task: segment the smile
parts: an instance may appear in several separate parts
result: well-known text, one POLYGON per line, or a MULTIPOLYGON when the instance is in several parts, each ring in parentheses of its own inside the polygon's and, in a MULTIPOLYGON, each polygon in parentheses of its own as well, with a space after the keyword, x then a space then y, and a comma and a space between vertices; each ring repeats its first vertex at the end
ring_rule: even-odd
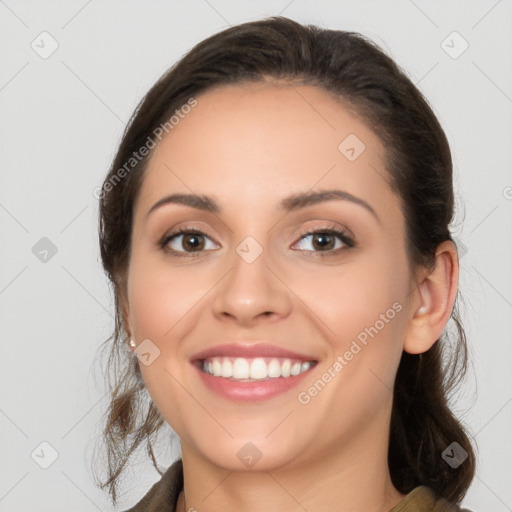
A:
POLYGON ((301 353, 292 351, 285 347, 265 342, 249 342, 245 340, 210 347, 192 355, 190 361, 196 370, 201 382, 208 389, 224 399, 237 402, 258 402, 270 399, 286 392, 297 386, 318 365, 318 360, 311 354, 301 353))
POLYGON ((302 361, 285 358, 267 358, 259 357, 255 358, 213 357, 202 361, 202 371, 212 376, 226 378, 235 381, 251 382, 279 378, 286 378, 298 375, 307 371, 315 364, 315 361, 302 362, 302 361))
POLYGON ((273 358, 269 360, 257 357, 252 359, 223 357, 213 357, 206 360, 196 361, 193 365, 196 369, 202 383, 211 391, 222 398, 233 402, 256 403, 271 399, 287 392, 298 386, 301 382, 317 365, 316 361, 301 362, 293 359, 283 359, 273 358))

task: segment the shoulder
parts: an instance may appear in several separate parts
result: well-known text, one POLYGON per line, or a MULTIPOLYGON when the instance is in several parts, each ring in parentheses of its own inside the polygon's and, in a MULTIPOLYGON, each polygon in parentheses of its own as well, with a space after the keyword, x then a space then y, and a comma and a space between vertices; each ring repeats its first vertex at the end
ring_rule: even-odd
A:
POLYGON ((436 494, 433 490, 426 486, 418 486, 403 498, 390 512, 415 512, 419 510, 423 512, 473 512, 468 509, 459 507, 459 506, 449 502, 436 494))
POLYGON ((182 459, 178 459, 169 467, 161 477, 142 498, 139 502, 129 509, 123 512, 175 512, 176 504, 180 493, 183 488, 183 474, 182 459))

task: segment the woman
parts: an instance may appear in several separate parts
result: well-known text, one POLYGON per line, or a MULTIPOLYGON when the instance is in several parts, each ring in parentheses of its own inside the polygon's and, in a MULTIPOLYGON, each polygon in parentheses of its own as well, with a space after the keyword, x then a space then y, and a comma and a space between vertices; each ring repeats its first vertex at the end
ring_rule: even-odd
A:
POLYGON ((139 105, 126 131, 100 195, 100 240, 102 261, 115 292, 116 322, 109 361, 112 395, 105 431, 109 468, 106 482, 115 504, 119 477, 133 451, 144 441, 158 471, 151 441, 165 422, 179 435, 182 455, 131 511, 297 510, 420 511, 458 510, 475 472, 475 456, 467 434, 446 403, 448 394, 466 368, 466 341, 457 311, 458 257, 449 229, 453 213, 452 162, 445 134, 425 99, 393 61, 360 34, 303 26, 287 18, 275 17, 230 28, 199 43, 154 85, 139 105), (456 326, 456 346, 448 365, 441 364, 449 318, 456 326))

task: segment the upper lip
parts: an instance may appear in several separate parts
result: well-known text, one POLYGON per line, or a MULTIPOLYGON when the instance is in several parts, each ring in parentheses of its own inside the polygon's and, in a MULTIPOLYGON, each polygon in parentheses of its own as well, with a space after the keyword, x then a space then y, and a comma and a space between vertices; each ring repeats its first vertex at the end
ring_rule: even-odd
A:
POLYGON ((317 361, 314 357, 308 355, 297 353, 269 343, 256 343, 246 344, 237 342, 218 345, 204 350, 195 354, 191 357, 191 361, 204 360, 213 357, 238 357, 245 358, 268 357, 285 358, 301 360, 305 362, 310 361, 317 361))

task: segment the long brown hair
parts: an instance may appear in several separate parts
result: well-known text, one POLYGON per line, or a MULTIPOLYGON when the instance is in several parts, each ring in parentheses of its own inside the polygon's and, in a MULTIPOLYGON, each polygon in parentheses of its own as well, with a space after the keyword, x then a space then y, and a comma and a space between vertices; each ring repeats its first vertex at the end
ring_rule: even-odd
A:
MULTIPOLYGON (((111 349, 106 364, 111 401, 105 416, 103 440, 106 444, 108 478, 98 484, 108 489, 115 505, 118 492, 118 480, 133 452, 144 443, 156 469, 160 474, 151 442, 165 422, 148 396, 141 375, 137 358, 126 349, 127 334, 123 316, 122 302, 126 289, 126 275, 130 254, 133 208, 151 152, 133 165, 131 159, 165 123, 191 99, 216 86, 260 81, 266 78, 285 79, 292 83, 318 86, 338 97, 374 130, 387 149, 386 164, 391 186, 400 199, 406 223, 407 248, 410 264, 434 268, 437 244, 452 239, 449 228, 454 212, 451 153, 445 134, 427 101, 397 64, 374 43, 358 33, 324 29, 311 25, 305 26, 284 17, 273 17, 232 27, 201 41, 158 80, 141 101, 128 124, 99 197, 99 238, 103 267, 113 287, 116 311, 114 332, 102 347, 111 349)), ((390 430, 388 462, 393 483, 400 492, 407 493, 419 485, 428 485, 442 497, 459 504, 469 487, 475 473, 475 455, 466 431, 450 409, 449 400, 466 371, 468 362, 466 340, 458 310, 459 292, 457 298, 451 315, 452 333, 445 331, 428 352, 417 355, 403 353, 396 377, 390 430), (467 459, 455 470, 443 459, 442 452, 455 441, 467 452, 467 459)))

